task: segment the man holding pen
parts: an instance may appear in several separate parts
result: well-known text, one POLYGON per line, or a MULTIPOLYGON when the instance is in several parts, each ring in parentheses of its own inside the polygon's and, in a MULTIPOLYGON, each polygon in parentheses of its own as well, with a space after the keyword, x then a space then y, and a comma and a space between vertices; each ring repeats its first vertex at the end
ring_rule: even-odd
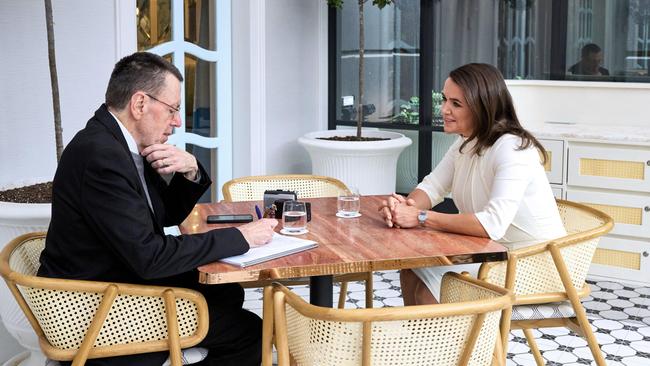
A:
MULTIPOLYGON (((174 66, 160 56, 148 53, 136 53, 120 60, 113 70, 106 93, 106 101, 67 146, 59 163, 53 184, 52 217, 38 275, 47 277, 183 287, 195 289, 203 293, 208 303, 210 321, 208 334, 199 345, 209 349, 208 357, 201 365, 259 365, 261 361, 261 320, 257 315, 242 309, 244 293, 239 284, 200 286, 195 268, 222 258, 245 253, 249 248, 263 245, 271 240, 277 220, 263 219, 235 228, 219 229, 200 234, 175 236, 164 235, 163 227, 180 224, 190 212, 199 198, 211 183, 206 172, 191 154, 165 143, 175 127, 180 127, 179 105, 182 76, 174 66), (168 183, 162 179, 161 174, 173 176, 168 183)), ((87 365, 161 365, 167 357, 166 352, 88 360, 87 365)))

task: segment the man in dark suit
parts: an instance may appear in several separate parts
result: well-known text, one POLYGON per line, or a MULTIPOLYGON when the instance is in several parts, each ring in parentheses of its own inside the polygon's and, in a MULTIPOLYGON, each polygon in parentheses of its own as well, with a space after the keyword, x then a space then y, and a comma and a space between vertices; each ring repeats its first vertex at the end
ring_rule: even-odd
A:
POLYGON ((570 72, 574 75, 584 75, 607 76, 609 75, 609 71, 601 65, 603 61, 603 53, 601 48, 597 45, 593 43, 588 43, 581 50, 581 60, 577 63, 571 66, 568 70, 570 72))
MULTIPOLYGON (((251 247, 262 245, 270 240, 277 220, 263 219, 236 228, 222 229, 194 235, 166 236, 162 227, 179 224, 188 215, 199 198, 211 183, 206 172, 191 154, 165 143, 175 127, 180 127, 179 105, 182 76, 174 66, 159 56, 148 53, 136 53, 120 60, 113 70, 106 93, 106 102, 67 146, 59 163, 53 184, 52 218, 41 258, 40 276, 85 280, 95 280, 186 287, 201 291, 209 302, 210 330, 201 345, 210 349, 205 365, 259 365, 261 361, 261 321, 258 316, 243 309, 243 289, 237 284, 213 286, 199 285, 195 267, 226 257, 245 253, 251 247), (160 175, 171 175, 171 179, 168 184, 160 175)), ((161 365, 168 354, 161 352, 134 356, 89 360, 88 365, 161 365)))

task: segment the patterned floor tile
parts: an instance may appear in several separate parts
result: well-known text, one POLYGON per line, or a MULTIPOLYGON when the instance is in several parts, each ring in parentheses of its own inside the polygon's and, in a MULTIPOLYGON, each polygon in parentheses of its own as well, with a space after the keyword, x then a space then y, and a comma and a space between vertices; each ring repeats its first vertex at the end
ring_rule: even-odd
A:
MULTIPOLYGON (((592 328, 606 360, 609 366, 650 366, 650 287, 625 284, 609 281, 590 282, 591 296, 582 301, 592 328)), ((591 352, 583 338, 565 328, 547 328, 532 331, 548 366, 561 365, 577 366, 594 364, 591 352)), ((400 290, 399 271, 374 272, 374 299, 373 304, 374 308, 403 306, 400 290)), ((533 366, 535 362, 522 331, 516 330, 509 335, 507 366, 533 366)), ((365 307, 365 285, 361 282, 349 284, 345 307, 351 309, 365 307)), ((245 307, 261 316, 263 291, 259 289, 246 289, 245 307)), ((291 288, 301 296, 308 300, 309 289, 306 285, 291 288)), ((337 301, 339 287, 335 286, 334 300, 337 301)))

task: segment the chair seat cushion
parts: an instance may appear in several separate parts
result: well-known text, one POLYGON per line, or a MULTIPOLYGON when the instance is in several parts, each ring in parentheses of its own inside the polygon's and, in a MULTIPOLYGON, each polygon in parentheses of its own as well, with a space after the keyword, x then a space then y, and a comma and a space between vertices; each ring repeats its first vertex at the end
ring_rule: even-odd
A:
MULTIPOLYGON (((181 356, 183 365, 189 365, 197 363, 204 360, 208 354, 208 349, 199 347, 193 347, 186 349, 182 349, 182 354, 181 356)), ((48 359, 45 366, 60 366, 60 363, 58 361, 50 360, 48 359)), ((168 357, 162 366, 170 366, 171 363, 168 357)))
MULTIPOLYGON (((182 349, 182 354, 181 356, 183 365, 189 365, 197 363, 204 360, 208 354, 208 349, 200 347, 193 347, 186 349, 182 349)), ((171 364, 169 357, 163 364, 162 366, 170 366, 171 364)))
POLYGON ((575 316, 575 312, 570 302, 568 301, 561 302, 558 302, 542 304, 522 305, 513 306, 512 316, 512 320, 536 320, 558 318, 569 318, 575 316))

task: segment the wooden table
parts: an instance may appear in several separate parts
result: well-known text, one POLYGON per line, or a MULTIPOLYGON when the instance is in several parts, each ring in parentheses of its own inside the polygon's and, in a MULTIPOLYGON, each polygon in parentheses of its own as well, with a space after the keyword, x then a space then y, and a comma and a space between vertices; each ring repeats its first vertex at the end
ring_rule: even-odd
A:
MULTIPOLYGON (((309 233, 297 237, 313 240, 320 244, 317 248, 243 268, 219 262, 215 262, 199 267, 199 282, 207 284, 214 284, 303 277, 310 276, 310 302, 323 306, 332 306, 332 274, 340 274, 444 265, 474 263, 505 260, 507 256, 506 248, 490 239, 441 232, 426 228, 398 229, 388 228, 377 210, 385 196, 363 196, 361 200, 361 217, 350 219, 336 218, 336 198, 304 199, 311 203, 312 219, 308 224, 309 233)), ((206 224, 206 216, 210 214, 230 214, 255 213, 254 204, 262 205, 259 201, 210 204, 198 204, 180 227, 181 233, 199 233, 221 227, 233 226, 233 224, 206 224)), ((276 231, 282 228, 279 224, 276 231)))

